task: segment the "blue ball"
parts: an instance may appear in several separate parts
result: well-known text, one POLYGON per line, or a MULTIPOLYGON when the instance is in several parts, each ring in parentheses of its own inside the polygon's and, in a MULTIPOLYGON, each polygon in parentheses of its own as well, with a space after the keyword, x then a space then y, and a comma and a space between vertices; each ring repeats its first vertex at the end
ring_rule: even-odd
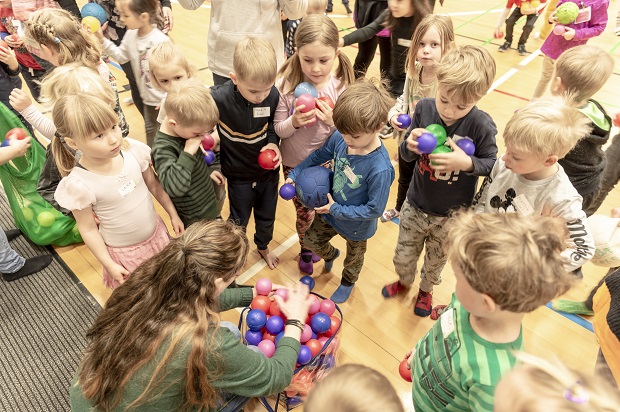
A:
POLYGON ((302 82, 295 88, 294 93, 294 97, 297 98, 301 95, 304 94, 309 94, 313 96, 314 98, 318 98, 318 92, 315 86, 310 83, 306 82, 302 82))
POLYGON ((468 138, 464 138, 457 141, 456 144, 462 150, 469 156, 470 156, 474 155, 475 151, 475 145, 472 140, 466 139, 468 138))
POLYGON ((410 116, 406 114, 400 114, 397 118, 398 122, 401 123, 401 128, 406 129, 411 125, 412 120, 410 116))
POLYGON ((263 338, 263 334, 258 330, 259 331, 248 330, 245 335, 245 339, 248 345, 254 345, 254 346, 258 345, 263 338))
POLYGON ((312 354, 310 349, 305 345, 301 345, 298 356, 297 362, 301 365, 305 365, 310 362, 312 358, 312 354))
POLYGON ((246 319, 246 322, 250 330, 255 331, 260 331, 265 325, 267 320, 266 315, 262 310, 257 309, 253 309, 248 312, 246 319))
POLYGON ((417 140, 418 146, 419 151, 425 154, 430 154, 437 146, 437 139, 433 134, 424 132, 420 135, 417 140))
POLYGON ((275 340, 276 348, 278 344, 280 339, 284 336, 284 331, 283 331, 279 333, 278 333, 275 339, 275 340))
POLYGON ((310 291, 314 288, 315 284, 315 282, 313 278, 307 275, 300 278, 300 282, 307 285, 310 291))
POLYGON ((82 18, 89 16, 96 17, 102 26, 107 20, 107 15, 104 9, 98 4, 90 2, 83 6, 80 12, 82 18))
POLYGON ((207 150, 205 156, 204 154, 204 159, 208 166, 211 166, 215 161, 215 155, 213 151, 209 150, 207 150))
POLYGON ((287 184, 283 184, 279 190, 279 195, 285 200, 289 200, 293 199, 296 193, 296 191, 295 187, 291 184, 285 183, 287 184))
POLYGON ((295 183, 296 193, 298 198, 304 206, 312 209, 326 205, 328 202, 327 194, 331 192, 333 177, 333 172, 330 170, 321 166, 313 166, 302 170, 296 178, 295 183))
POLYGON ((312 330, 319 334, 328 331, 331 325, 331 321, 330 317, 326 314, 321 312, 319 312, 312 316, 311 322, 311 326, 312 330))
POLYGON ((0 147, 8 147, 10 144, 10 139, 6 138, 5 138, 0 145, 0 147))
POLYGON ((283 319, 279 316, 275 315, 276 316, 271 316, 266 322, 266 327, 269 332, 273 335, 276 335, 280 333, 284 328, 284 323, 283 319))

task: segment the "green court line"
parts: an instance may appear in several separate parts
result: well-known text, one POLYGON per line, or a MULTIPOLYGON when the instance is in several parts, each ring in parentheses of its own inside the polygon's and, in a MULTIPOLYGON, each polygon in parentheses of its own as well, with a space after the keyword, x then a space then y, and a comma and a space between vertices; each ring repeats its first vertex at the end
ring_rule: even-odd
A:
POLYGON ((500 6, 504 5, 505 7, 505 0, 497 5, 488 10, 481 14, 467 21, 461 25, 455 28, 455 32, 466 25, 478 19, 493 10, 500 6))
POLYGON ((620 41, 619 41, 610 49, 609 53, 612 54, 619 46, 620 48, 620 41))

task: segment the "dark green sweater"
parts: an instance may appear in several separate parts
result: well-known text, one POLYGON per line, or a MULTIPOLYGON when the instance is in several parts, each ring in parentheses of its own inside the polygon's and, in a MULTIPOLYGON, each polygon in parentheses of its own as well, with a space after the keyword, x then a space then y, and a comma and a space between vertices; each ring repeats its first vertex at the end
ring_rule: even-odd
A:
MULTIPOLYGON (((281 339, 273 357, 269 358, 244 346, 229 329, 220 327, 215 335, 220 374, 210 385, 221 391, 248 397, 264 396, 282 391, 291 381, 300 346, 299 341, 286 337, 281 339)), ((173 356, 167 368, 165 377, 161 384, 151 392, 155 398, 134 410, 151 412, 178 411, 185 401, 185 392, 184 379, 189 346, 184 344, 182 350, 173 356)), ((137 371, 131 378, 125 388, 121 403, 114 411, 122 411, 142 393, 157 364, 169 347, 164 343, 157 352, 153 360, 137 371)), ((252 299, 252 288, 240 288, 238 289, 226 289, 220 297, 220 307, 222 311, 243 306, 248 306, 252 299)), ((81 389, 75 379, 70 390, 71 411, 92 411, 92 406, 83 396, 81 389)), ((215 370, 215 360, 206 358, 207 368, 211 371, 215 370)))
POLYGON ((184 151, 185 139, 168 135, 158 130, 151 152, 152 159, 154 168, 164 189, 168 194, 173 202, 180 217, 186 227, 199 220, 211 220, 217 218, 219 214, 219 210, 213 184, 210 175, 213 170, 206 163, 200 150, 193 156, 184 151))

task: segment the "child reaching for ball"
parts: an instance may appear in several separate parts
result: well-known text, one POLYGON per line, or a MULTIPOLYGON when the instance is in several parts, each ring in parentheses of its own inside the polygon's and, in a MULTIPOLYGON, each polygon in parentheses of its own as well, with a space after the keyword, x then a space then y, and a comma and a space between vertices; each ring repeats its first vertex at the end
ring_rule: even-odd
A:
POLYGON ((315 218, 306 233, 305 245, 325 261, 325 271, 331 271, 335 259, 340 255, 340 251, 330 244, 330 240, 338 234, 345 239, 347 244, 347 255, 344 261, 341 283, 330 298, 337 303, 345 302, 349 297, 362 270, 368 239, 374 235, 377 229, 377 221, 386 205, 391 184, 394 179, 394 170, 389 159, 389 155, 378 134, 384 124, 391 103, 389 94, 386 90, 370 81, 361 80, 351 85, 343 92, 335 106, 333 113, 334 123, 337 129, 320 148, 311 154, 288 174, 287 183, 293 183, 301 172, 308 167, 320 165, 333 160, 334 164, 334 173, 332 194, 327 194, 328 204, 314 209, 320 215, 315 218))
MULTIPOLYGON (((297 166, 315 150, 322 146, 330 135, 336 130, 332 116, 334 104, 345 89, 354 79, 352 66, 347 56, 338 50, 338 29, 331 19, 323 15, 308 15, 301 23, 296 32, 296 53, 286 61, 279 72, 280 79, 276 85, 281 94, 274 121, 276 133, 282 138, 281 144, 283 172, 285 179, 293 168, 297 166), (297 105, 296 97, 300 93, 294 93, 298 85, 304 81, 308 87, 305 93, 312 91, 316 100, 309 100, 317 106, 311 110, 303 105, 297 105), (337 72, 333 76, 332 71, 336 58, 339 64, 337 72)), ((315 216, 314 211, 305 207, 294 197, 296 212, 296 228, 301 248, 298 268, 303 272, 309 274, 313 274, 313 263, 320 259, 304 245, 304 236, 315 216)))
POLYGON ((53 109, 53 119, 58 131, 52 142, 52 150, 60 172, 64 176, 55 193, 55 197, 60 206, 72 211, 83 239, 90 250, 103 266, 103 281, 106 286, 114 288, 122 284, 135 268, 168 245, 169 237, 165 224, 155 211, 150 193, 158 200, 170 217, 174 231, 177 235, 183 233, 184 227, 169 197, 163 189, 150 165, 150 150, 148 146, 132 139, 123 140, 118 124, 118 119, 108 103, 91 94, 80 93, 59 98, 53 109), (78 150, 82 153, 79 163, 63 145, 61 138, 74 150, 78 150))

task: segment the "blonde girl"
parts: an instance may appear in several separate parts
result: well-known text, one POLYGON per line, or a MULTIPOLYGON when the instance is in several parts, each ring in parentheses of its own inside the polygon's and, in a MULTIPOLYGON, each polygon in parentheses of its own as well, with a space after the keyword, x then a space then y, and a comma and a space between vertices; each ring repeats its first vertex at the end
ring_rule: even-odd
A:
MULTIPOLYGON (((423 18, 414 32, 407 58, 407 73, 403 93, 388 114, 389 122, 400 142, 406 129, 398 120, 398 115, 407 114, 413 116, 417 102, 423 98, 435 97, 437 88, 436 67, 442 56, 454 46, 455 35, 452 21, 449 16, 431 14, 423 18)), ((413 173, 413 164, 399 160, 398 193, 395 208, 386 210, 380 219, 385 222, 399 216, 413 173)))
MULTIPOLYGON (((332 20, 324 15, 308 15, 300 24, 295 35, 296 53, 284 63, 278 73, 279 79, 276 85, 281 94, 274 121, 276 133, 282 138, 280 148, 285 179, 292 169, 299 164, 311 153, 320 147, 335 130, 332 114, 332 107, 320 99, 324 97, 331 99, 335 103, 342 92, 355 78, 350 60, 338 48, 338 29, 332 20), (316 88, 319 98, 315 100, 317 108, 302 114, 303 106, 295 106, 294 88, 302 82, 308 82, 316 88), (335 75, 332 73, 336 59, 338 63, 335 75)), ((295 198, 294 200, 297 212, 296 228, 300 239, 301 251, 299 262, 300 270, 309 274, 313 274, 313 263, 321 259, 304 247, 303 238, 306 231, 310 226, 314 217, 314 211, 305 207, 295 198)))
POLYGON ((118 0, 117 5, 120 12, 120 18, 127 29, 120 46, 116 46, 113 42, 104 37, 101 29, 96 32, 97 36, 103 44, 104 52, 121 64, 130 62, 138 87, 143 104, 137 108, 145 120, 146 143, 151 146, 159 126, 158 119, 158 108, 165 94, 152 86, 148 60, 149 54, 154 47, 161 43, 170 41, 168 37, 156 27, 161 17, 159 0, 118 0))
POLYGON ((569 368, 557 361, 549 361, 524 353, 517 353, 517 358, 521 363, 503 377, 496 387, 495 393, 494 412, 546 412, 551 411, 574 412, 586 411, 609 412, 620 412, 620 401, 618 394, 612 386, 600 377, 591 375, 575 369, 569 368))
POLYGON ((150 193, 158 200, 170 217, 174 231, 177 235, 183 233, 184 227, 169 197, 165 192, 151 168, 149 147, 132 139, 124 140, 118 127, 118 119, 108 103, 92 94, 78 93, 60 98, 53 108, 53 119, 58 131, 52 142, 52 151, 60 172, 63 177, 55 193, 55 200, 63 207, 72 211, 83 239, 93 254, 103 266, 103 281, 106 286, 114 288, 123 283, 132 271, 144 261, 164 248, 169 240, 167 229, 156 213, 150 193), (61 136, 70 148, 81 153, 81 158, 77 164, 74 155, 61 143, 61 136))

